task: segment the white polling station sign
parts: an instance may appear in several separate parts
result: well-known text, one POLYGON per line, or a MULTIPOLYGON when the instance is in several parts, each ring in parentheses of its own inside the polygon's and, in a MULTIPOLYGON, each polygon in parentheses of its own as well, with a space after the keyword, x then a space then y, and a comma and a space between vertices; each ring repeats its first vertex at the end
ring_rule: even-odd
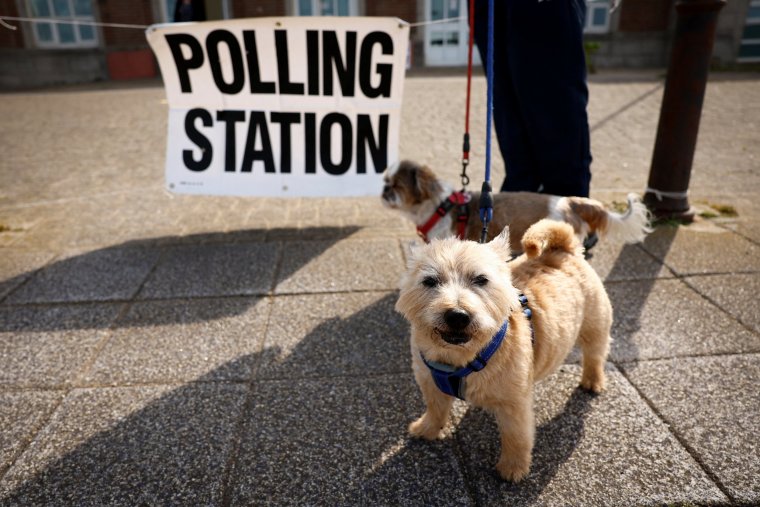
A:
POLYGON ((251 196, 345 196, 378 195, 382 184, 382 172, 389 163, 397 160, 400 114, 410 25, 396 18, 358 17, 283 17, 153 25, 145 33, 160 65, 169 107, 166 173, 167 189, 177 193, 251 196))

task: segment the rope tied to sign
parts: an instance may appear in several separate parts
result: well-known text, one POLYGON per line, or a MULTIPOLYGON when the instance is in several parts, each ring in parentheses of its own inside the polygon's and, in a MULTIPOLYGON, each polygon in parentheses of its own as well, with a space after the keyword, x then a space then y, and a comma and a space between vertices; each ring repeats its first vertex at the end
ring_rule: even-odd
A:
MULTIPOLYGON (((13 30, 18 28, 9 24, 4 20, 38 23, 59 23, 105 27, 116 28, 139 29, 144 30, 150 27, 148 25, 144 25, 117 23, 107 23, 72 19, 56 18, 37 18, 6 16, 0 16, 0 26, 13 30)), ((465 18, 461 16, 429 21, 417 22, 408 24, 410 28, 460 21, 465 18)))
POLYGON ((10 25, 4 21, 7 20, 36 23, 57 23, 77 25, 97 26, 102 27, 118 28, 139 29, 144 30, 148 28, 148 25, 143 25, 116 23, 105 23, 73 19, 57 18, 34 18, 22 17, 0 16, 0 25, 14 30, 17 28, 10 25))
POLYGON ((0 26, 2 26, 5 28, 12 30, 17 30, 17 27, 11 25, 5 22, 3 18, 0 18, 0 26))

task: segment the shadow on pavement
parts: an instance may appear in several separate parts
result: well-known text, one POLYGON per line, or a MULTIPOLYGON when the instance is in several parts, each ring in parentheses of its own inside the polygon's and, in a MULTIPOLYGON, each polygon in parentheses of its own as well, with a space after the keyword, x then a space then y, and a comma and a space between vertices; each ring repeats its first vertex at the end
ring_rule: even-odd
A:
POLYGON ((589 130, 590 134, 599 129, 609 122, 646 99, 651 95, 657 92, 662 88, 664 88, 664 83, 661 82, 650 89, 627 103, 597 122, 590 126, 589 130))
MULTIPOLYGON (((493 469, 500 448, 494 419, 484 411, 468 409, 451 439, 431 443, 409 440, 406 425, 421 413, 422 403, 409 366, 408 325, 392 308, 397 294, 377 294, 366 306, 342 316, 329 295, 290 296, 326 299, 313 319, 314 327, 303 336, 277 337, 270 326, 262 351, 240 356, 184 385, 142 385, 72 390, 41 431, 0 482, 0 505, 223 504, 273 503, 354 505, 375 503, 471 504, 474 499, 500 495, 528 504, 536 501, 583 439, 586 415, 592 410, 593 396, 576 388, 560 412, 537 429, 532 470, 525 482, 515 485, 502 482, 493 469), (250 382, 217 382, 221 372, 244 370, 244 363, 255 365, 250 382), (482 489, 468 492, 471 483, 482 489)), ((628 315, 640 313, 646 299, 612 301, 616 308, 625 307, 628 315)), ((640 282, 652 289, 656 274, 640 282)), ((672 241, 675 231, 665 232, 666 240, 672 241)))
POLYGON ((664 259, 674 240, 678 229, 671 226, 660 226, 646 238, 643 245, 629 244, 624 246, 610 272, 607 279, 613 279, 630 271, 630 259, 640 250, 653 257, 647 245, 658 244, 658 257, 655 262, 644 264, 642 269, 636 273, 635 281, 616 283, 607 286, 608 293, 613 307, 612 354, 613 358, 616 350, 626 350, 626 360, 635 360, 639 358, 638 346, 630 339, 640 328, 639 321, 649 295, 658 279, 658 274, 662 268, 664 259))
POLYGON ((472 504, 466 478, 491 491, 478 491, 479 497, 495 494, 522 500, 537 499, 584 436, 584 420, 594 396, 575 389, 559 414, 538 427, 532 470, 525 482, 515 486, 499 480, 493 468, 499 452, 498 434, 492 417, 483 411, 469 409, 455 431, 455 437, 431 443, 410 439, 406 433, 407 424, 422 412, 422 403, 409 364, 407 323, 392 310, 397 294, 378 295, 375 301, 345 318, 333 317, 319 324, 291 348, 269 341, 260 353, 243 355, 180 387, 168 385, 139 385, 122 387, 73 389, 0 483, 0 505, 90 505, 195 504, 199 505, 302 504, 368 505, 377 502, 389 504, 472 504), (252 382, 215 382, 224 371, 240 371, 247 363, 260 364, 252 382))
POLYGON ((592 408, 592 402, 595 396, 576 387, 560 411, 552 419, 537 426, 533 454, 533 459, 530 472, 524 480, 517 484, 508 483, 500 479, 494 467, 500 454, 499 434, 497 426, 492 416, 486 412, 476 409, 469 410, 458 427, 456 434, 470 474, 475 478, 478 485, 477 498, 486 504, 523 505, 531 505, 536 501, 558 472, 561 466, 568 460, 584 437, 585 418, 592 408))
MULTIPOLYGON (((8 288, 0 309, 12 307, 17 311, 32 312, 44 310, 37 305, 69 303, 99 303, 228 296, 253 296, 270 294, 278 282, 285 279, 336 243, 357 231, 360 227, 255 230, 164 237, 131 241, 54 261, 43 267, 0 282, 0 288, 8 288), (299 254, 282 263, 288 243, 303 239, 309 240, 307 249, 301 242, 299 254)), ((31 331, 105 328, 115 325, 108 319, 84 319, 80 320, 35 318, 0 320, 0 331, 31 331)), ((238 312, 236 305, 216 305, 205 314, 196 316, 195 320, 208 320, 224 316, 228 310, 238 312)), ((141 326, 140 321, 130 320, 129 326, 141 326)), ((173 323, 167 322, 150 322, 151 325, 173 323)))
MULTIPOLYGON (((375 294, 370 304, 345 317, 331 317, 317 325, 295 344, 268 343, 260 353, 242 355, 182 386, 145 384, 121 387, 72 389, 28 448, 0 481, 0 505, 202 505, 234 503, 319 503, 344 497, 348 490, 364 499, 373 476, 372 464, 406 432, 406 424, 420 407, 409 364, 408 328, 403 318, 392 309, 397 294, 375 294), (252 382, 215 382, 224 371, 239 371, 251 363, 260 365, 261 374, 252 376, 252 382)), ((428 473, 434 474, 437 461, 433 459, 428 473)), ((416 484, 419 493, 431 493, 422 485, 416 484)), ((384 487, 396 488, 391 481, 384 487)))

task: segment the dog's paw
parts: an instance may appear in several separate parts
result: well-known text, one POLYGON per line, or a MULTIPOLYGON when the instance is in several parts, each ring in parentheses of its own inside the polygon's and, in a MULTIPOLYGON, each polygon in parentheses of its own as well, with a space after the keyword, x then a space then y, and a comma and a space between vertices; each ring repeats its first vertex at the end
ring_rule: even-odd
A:
POLYGON ((602 376, 598 376, 588 377, 584 376, 581 380, 580 387, 585 390, 593 393, 598 394, 605 390, 605 378, 602 374, 602 376))
POLYGON ((408 430, 411 436, 428 440, 434 440, 440 438, 443 432, 443 425, 431 424, 429 418, 423 416, 410 424, 408 430))
POLYGON ((513 458, 507 458, 501 457, 497 463, 496 468, 500 476, 504 479, 515 483, 519 482, 528 474, 530 467, 530 459, 526 460, 517 460, 513 458))

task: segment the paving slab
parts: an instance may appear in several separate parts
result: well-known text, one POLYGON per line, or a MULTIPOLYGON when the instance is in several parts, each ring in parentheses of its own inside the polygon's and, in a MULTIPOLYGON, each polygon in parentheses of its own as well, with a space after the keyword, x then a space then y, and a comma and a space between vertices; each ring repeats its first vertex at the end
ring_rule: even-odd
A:
POLYGON ((147 248, 116 248, 71 252, 61 256, 54 262, 35 274, 29 281, 5 299, 7 303, 97 301, 130 299, 138 290, 159 258, 159 250, 147 248))
POLYGON ((373 198, 345 198, 351 200, 353 207, 353 212, 352 216, 348 217, 349 223, 364 226, 375 228, 383 227, 409 233, 416 237, 416 232, 414 224, 397 211, 389 209, 382 204, 381 195, 382 190, 380 187, 377 192, 377 196, 373 198))
POLYGON ((373 292, 369 293, 347 293, 316 295, 282 296, 275 298, 267 332, 266 343, 261 363, 257 373, 257 378, 292 378, 354 374, 370 375, 397 372, 408 373, 411 369, 409 358, 409 327, 404 318, 393 309, 398 296, 396 292, 373 292))
POLYGON ((480 410, 471 409, 463 418, 455 432, 467 470, 467 478, 472 484, 479 505, 606 506, 658 505, 725 502, 726 498, 658 417, 654 414, 620 373, 613 368, 608 368, 608 389, 600 395, 595 396, 577 388, 580 377, 580 367, 565 364, 561 370, 537 386, 535 397, 537 430, 531 470, 528 476, 517 485, 501 481, 494 468, 500 451, 498 430, 492 416, 480 410))
POLYGON ((347 239, 333 244, 320 241, 289 243, 283 253, 283 259, 275 290, 276 294, 297 293, 310 293, 363 290, 396 290, 403 270, 402 252, 396 239, 365 240, 359 241, 347 239))
POLYGON ((686 444, 697 458, 720 482, 734 501, 743 505, 760 505, 760 439, 757 422, 760 411, 760 354, 748 354, 740 356, 728 356, 678 359, 646 362, 624 365, 625 372, 637 388, 652 404, 665 421, 686 444))
POLYGON ((12 506, 45 505, 211 505, 220 503, 224 471, 232 446, 233 436, 247 391, 247 386, 230 384, 194 384, 182 387, 162 386, 73 390, 64 400, 50 421, 0 481, 0 504, 12 506))
POLYGON ((410 371, 405 375, 386 375, 286 381, 263 381, 255 383, 252 413, 245 417, 240 449, 231 476, 231 504, 236 505, 474 505, 469 495, 450 439, 431 443, 413 441, 406 436, 407 426, 423 409, 410 371))
POLYGON ((281 252, 281 247, 276 243, 252 243, 248 244, 222 244, 178 246, 167 248, 156 268, 145 283, 138 297, 142 299, 266 294, 272 286, 274 270, 281 252))
POLYGON ((602 238, 596 246, 591 250, 588 260, 602 280, 613 281, 636 280, 673 277, 672 273, 659 261, 655 259, 637 244, 622 245, 602 238))
POLYGON ((110 192, 106 194, 60 202, 53 202, 47 205, 52 208, 47 221, 30 231, 24 243, 33 245, 39 244, 66 250, 87 248, 91 249, 118 244, 128 239, 146 238, 177 234, 180 230, 177 224, 178 216, 169 199, 161 191, 141 189, 137 191, 110 192), (124 209, 129 209, 130 213, 123 213, 124 209))
POLYGON ((352 236, 363 229, 355 225, 350 226, 330 227, 308 227, 300 228, 288 226, 282 226, 270 228, 266 232, 266 237, 268 241, 278 241, 291 242, 301 240, 313 241, 314 240, 326 240, 327 244, 352 236))
POLYGON ((89 385, 115 385, 139 383, 164 383, 199 380, 248 380, 260 354, 269 310, 269 301, 257 298, 225 298, 221 299, 178 300, 137 303, 132 306, 126 316, 117 323, 118 327, 109 338, 96 360, 82 380, 89 385))
MULTIPOLYGON (((735 231, 741 235, 758 244, 760 244, 760 224, 755 220, 745 218, 732 223, 720 224, 727 229, 735 231)), ((758 211, 752 214, 751 217, 760 216, 760 209, 758 211)))
POLYGON ((714 273, 760 272, 760 246, 735 233, 708 222, 703 223, 677 227, 660 227, 653 233, 648 236, 643 245, 646 250, 659 259, 679 275, 714 273))
POLYGON ((760 333, 760 273, 733 275, 718 275, 694 277, 688 277, 684 279, 687 284, 715 303, 726 312, 736 318, 741 322, 760 333))
POLYGON ((15 458, 46 420, 63 396, 63 391, 21 390, 0 392, 0 404, 3 408, 0 412, 0 477, 5 472, 15 458))
POLYGON ((760 335, 753 333, 745 328, 729 315, 708 301, 680 280, 655 280, 614 283, 608 283, 606 287, 612 303, 614 313, 612 331, 611 359, 617 362, 683 356, 748 352, 760 352, 760 335))
POLYGON ((38 251, 34 252, 6 249, 0 258, 0 301, 2 301, 8 294, 27 280, 38 270, 54 257, 54 254, 50 252, 42 252, 38 251))
MULTIPOLYGON (((293 205, 289 210, 288 219, 290 223, 298 224, 298 228, 305 228, 319 226, 324 226, 341 227, 352 223, 351 219, 354 215, 354 206, 352 201, 348 199, 336 198, 319 198, 313 197, 311 198, 295 199, 290 201, 293 205)), ((378 188, 378 193, 381 189, 382 188, 378 188)))
MULTIPOLYGON (((49 209, 43 206, 23 206, 6 208, 0 207, 0 227, 0 247, 6 248, 23 243, 29 233, 50 219, 49 209)), ((0 190, 0 204, 4 201, 6 196, 7 186, 2 184, 0 190)))
POLYGON ((19 386, 56 386, 67 385, 74 381, 81 368, 89 361, 123 308, 122 304, 84 304, 70 305, 15 307, 0 307, 0 384, 19 386))
POLYGON ((35 203, 35 212, 46 218, 33 226, 28 228, 15 244, 18 246, 28 248, 43 248, 59 250, 64 249, 90 248, 106 244, 113 239, 113 234, 98 228, 99 218, 107 215, 112 218, 117 210, 97 208, 87 204, 86 200, 72 199, 63 201, 46 201, 35 203), (89 213, 83 209, 88 208, 89 213))

